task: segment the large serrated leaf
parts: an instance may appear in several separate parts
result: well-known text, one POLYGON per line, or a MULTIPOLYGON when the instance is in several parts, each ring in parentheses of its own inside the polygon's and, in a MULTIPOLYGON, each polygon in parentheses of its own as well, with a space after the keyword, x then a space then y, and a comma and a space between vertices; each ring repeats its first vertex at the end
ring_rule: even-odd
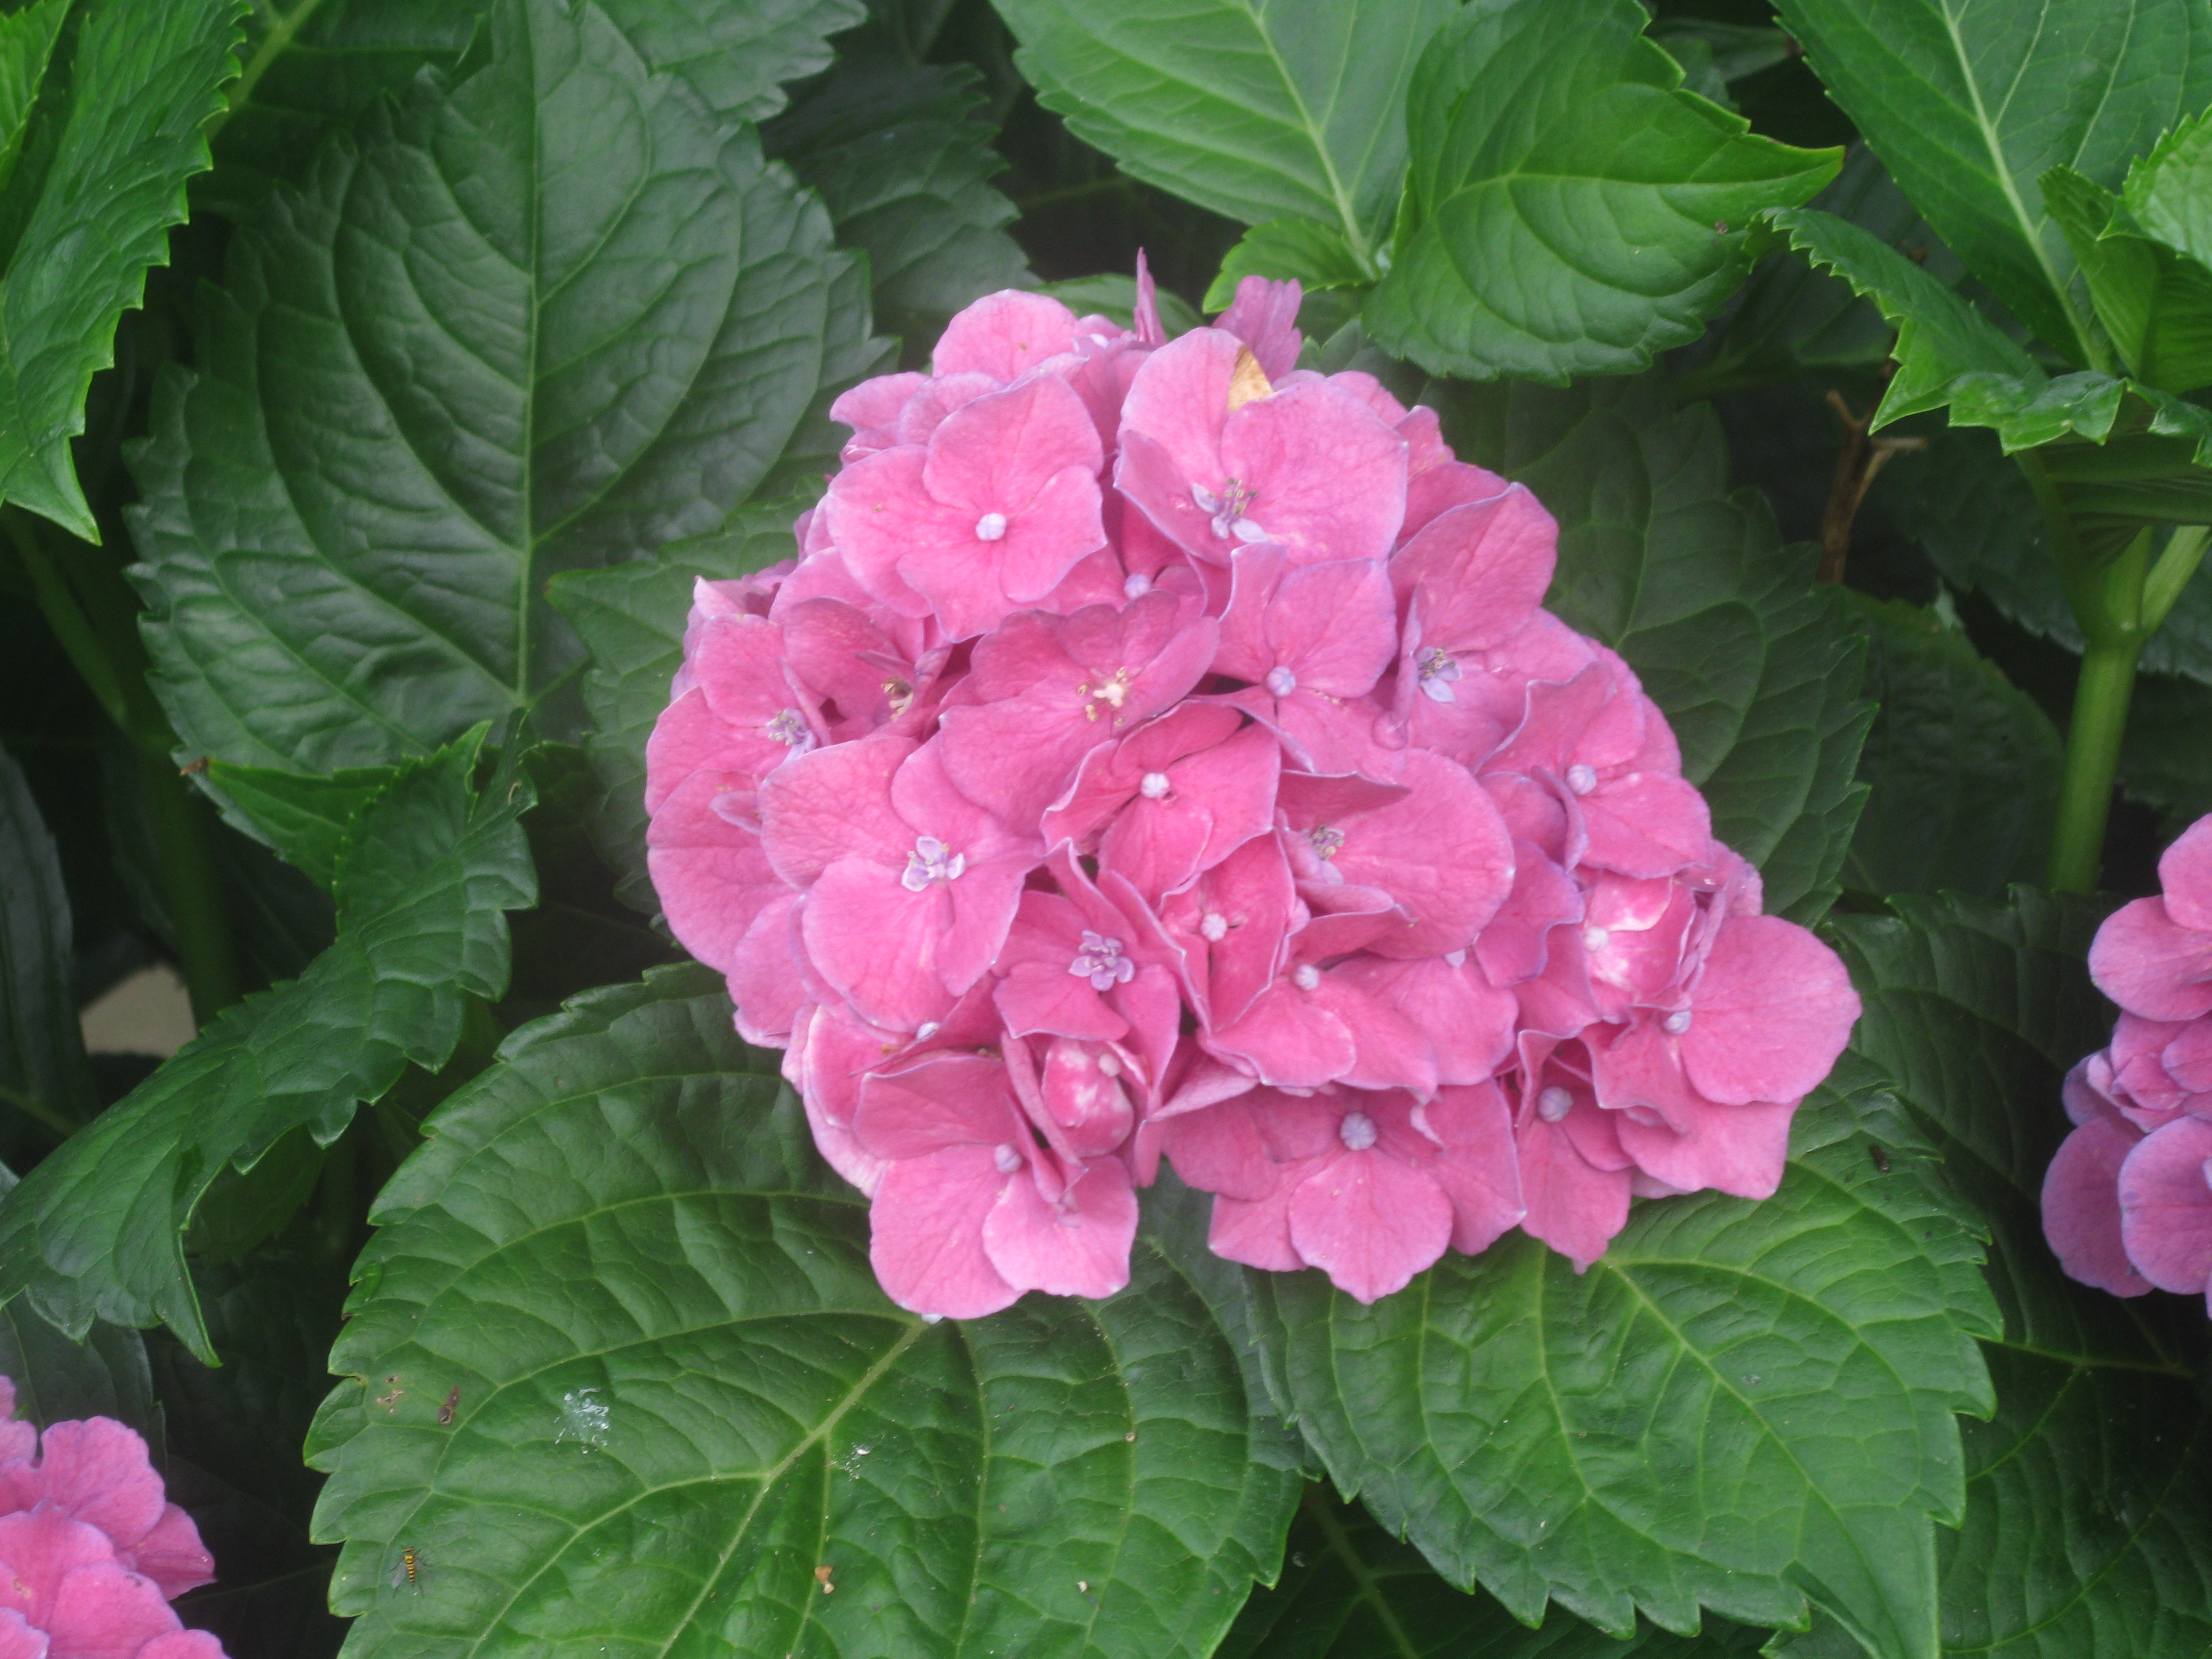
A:
POLYGON ((915 65, 881 58, 848 58, 763 132, 769 155, 789 164, 800 180, 823 196, 842 244, 867 253, 873 302, 879 319, 926 342, 941 330, 945 319, 982 294, 1036 285, 1024 256, 1006 229, 1018 211, 990 183, 1007 165, 995 150, 980 77, 969 66, 915 65))
POLYGON ((1112 155, 1128 174, 1249 225, 1291 215, 1336 228, 1364 270, 1378 271, 1407 165, 1405 94, 1418 55, 1455 8, 1446 0, 1133 0, 1103 7, 1079 0, 994 0, 1023 46, 1018 59, 1046 106, 1062 115, 1076 135, 1112 155))
POLYGON ((167 261, 168 230, 185 218, 185 181, 210 164, 202 125, 222 107, 221 88, 237 70, 233 55, 246 0, 86 0, 64 30, 51 67, 28 131, 12 135, 21 155, 0 207, 0 494, 91 541, 100 538, 70 459, 70 441, 84 429, 84 402, 93 374, 112 362, 114 331, 121 313, 141 301, 147 268, 167 261))
POLYGON ((1586 382, 1562 392, 1517 384, 1471 392, 1456 406, 1468 455, 1528 485, 1560 521, 1559 565, 1547 605, 1621 653, 1667 714, 1681 744, 1686 774, 1708 794, 1719 837, 1762 867, 1770 911, 1810 921, 1830 902, 1864 792, 1853 775, 1871 708, 1857 697, 1863 644, 1835 593, 1814 587, 1810 550, 1781 544, 1765 506, 1748 492, 1728 492, 1726 445, 1709 409, 1674 410, 1659 378, 1586 382))
POLYGON ((1647 1627, 1625 1640, 1557 1610, 1535 1631, 1513 1619, 1492 1597, 1456 1590, 1435 1573, 1413 1547, 1395 1538, 1356 1506, 1333 1503, 1316 1488, 1310 1490, 1287 1541, 1288 1565, 1273 1589, 1255 1592, 1215 1659, 1714 1659, 1756 1654, 1767 1632, 1708 1617, 1699 1635, 1686 1637, 1647 1627))
POLYGON ((509 1038, 497 1066, 449 1102, 384 1197, 332 1368, 351 1376, 324 1405, 309 1449, 331 1477, 318 1510, 318 1534, 343 1540, 333 1605, 360 1618, 349 1651, 362 1659, 455 1651, 589 1656, 614 1643, 632 1652, 827 1655, 1199 1656, 1210 1653, 1256 1573, 1272 1577, 1297 1480, 1266 1466, 1237 1355, 1167 1250, 1140 1241, 1130 1290, 1100 1304, 1031 1297, 989 1321, 929 1326, 885 1300, 867 1267, 865 1204, 814 1155, 797 1101, 731 1032, 726 997, 713 975, 686 967, 595 993, 509 1038), (417 1589, 390 1587, 403 1548, 417 1553, 417 1589))
POLYGON ((2039 1200, 2045 1169, 2069 1125, 2058 1098, 2063 1069, 2109 1037, 2111 1009, 2088 984, 2084 956, 2102 907, 2017 888, 2008 908, 1957 897, 1893 899, 1894 916, 1840 918, 1833 929, 1868 1007, 1857 1042, 1893 1077, 1909 1110, 1940 1150, 1947 1176, 1987 1220, 1994 1235, 1988 1274, 2003 1312, 2003 1334, 1986 1346, 2001 1411, 1988 1425, 1966 1425, 1967 1501, 1963 1528, 1939 1536, 1945 1650, 2016 1659, 2070 1659, 2108 1653, 2151 1659, 2201 1655, 2212 1640, 2212 1426, 2196 1386, 2205 1339, 2202 1304, 2158 1296, 2126 1302, 2066 1279, 2042 1238, 2039 1200))
MULTIPOLYGON (((256 212, 277 178, 299 182, 322 140, 363 115, 379 98, 398 92, 427 64, 452 68, 490 9, 490 0, 294 0, 283 10, 258 6, 248 20, 249 66, 215 145, 216 169, 195 197, 238 218, 256 212)), ((817 72, 831 61, 826 38, 860 21, 866 12, 855 0, 600 0, 607 16, 647 64, 680 75, 713 113, 731 119, 761 120, 784 106, 783 83, 817 72)))
POLYGON ((2082 320, 2068 295, 2075 261, 2045 205, 2040 182, 2048 168, 2064 165, 2109 188, 2119 185, 2122 169, 2177 120, 2212 103, 2212 11, 2196 4, 2148 0, 1779 0, 1778 12, 1828 89, 1945 241, 1983 282, 2039 336, 2081 363, 2093 361, 2082 320))
POLYGON ((805 504, 794 501, 748 506, 722 534, 675 544, 653 560, 564 576, 554 586, 553 600, 573 623, 592 659, 583 680, 583 697, 592 726, 585 745, 603 791, 592 816, 592 839, 617 876, 617 892, 627 902, 650 914, 659 910, 646 871, 645 748, 654 723, 669 703, 671 681, 682 662, 684 637, 696 581, 744 576, 798 555, 792 520, 805 504))
POLYGON ((0 750, 0 1103, 30 1115, 57 1138, 92 1115, 96 1104, 79 1025, 70 970, 73 931, 70 903, 57 851, 19 765, 0 750))
POLYGON ((867 333, 854 258, 834 252, 823 209, 762 157, 750 129, 725 125, 672 73, 652 71, 593 0, 498 0, 488 51, 457 83, 425 75, 400 105, 368 116, 358 143, 333 140, 301 192, 284 192, 233 241, 227 289, 207 291, 198 322, 198 374, 167 377, 135 469, 146 500, 133 517, 158 684, 179 736, 195 754, 303 773, 391 763, 532 702, 576 667, 581 651, 543 593, 555 571, 616 562, 717 526, 777 465, 867 333))
POLYGON ((1548 1597, 1622 1638, 1634 1632, 1638 1612, 1677 1632, 1697 1629, 1700 1606, 1763 1626, 1802 1623, 1808 1598, 1844 1620, 1879 1659, 1936 1653, 1934 1519, 1954 1520, 1964 1501, 1956 1412, 1990 1410, 1989 1382, 1972 1338, 1996 1328, 1975 1236, 1929 1176, 1915 1134, 1872 1066, 1849 1056, 1798 1112, 1783 1186, 1764 1204, 1713 1195, 1644 1203, 1587 1274, 1525 1237, 1472 1258, 1451 1255, 1401 1293, 1364 1308, 1313 1273, 1255 1276, 1299 1428, 1336 1481, 1460 1585, 1479 1583, 1523 1620, 1539 1617, 1548 1597))
POLYGON ((1899 602, 1882 603, 1852 592, 1853 610, 1867 625, 1871 643, 1866 691, 1880 706, 1861 758, 1859 777, 1871 787, 1844 867, 1846 884, 1866 892, 1959 890, 1991 897, 2041 872, 2058 795, 2063 744, 2047 714, 1976 651, 1965 635, 1929 611, 1899 602))
POLYGON ((210 1352, 183 1255, 182 1238, 204 1194, 227 1169, 246 1171, 288 1134, 301 1129, 326 1146, 352 1121, 357 1102, 380 1097, 410 1062, 435 1072, 454 1049, 468 996, 497 998, 509 969, 506 912, 533 902, 536 885, 518 817, 532 799, 522 778, 495 775, 480 794, 471 787, 481 733, 410 766, 357 817, 337 861, 338 939, 299 978, 233 1006, 137 1089, 68 1141, 0 1201, 0 1300, 27 1295, 33 1309, 75 1336, 98 1317, 129 1326, 167 1322, 204 1358, 210 1352))
POLYGON ((1485 379, 1510 375, 1561 384, 1576 374, 1632 372, 1649 366, 1656 352, 1690 341, 1746 275, 1748 222, 1760 211, 1805 203, 1836 174, 1841 152, 1802 150, 1750 134, 1744 119, 1681 88, 1682 68, 1643 31, 1649 15, 1632 0, 1480 0, 1437 35, 1425 52, 1408 93, 1411 166, 1392 264, 1362 313, 1376 342, 1434 373, 1485 379))

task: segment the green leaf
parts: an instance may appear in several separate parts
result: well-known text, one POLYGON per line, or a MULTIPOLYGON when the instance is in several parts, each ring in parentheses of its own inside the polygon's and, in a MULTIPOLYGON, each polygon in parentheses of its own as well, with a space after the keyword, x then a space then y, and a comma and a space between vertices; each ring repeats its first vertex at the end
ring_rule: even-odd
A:
POLYGON ((2189 392, 2212 380, 2212 272, 2194 258, 2136 231, 2119 209, 2118 198, 2082 175, 2063 167, 2052 169, 2042 180, 2047 209, 2062 230, 2081 268, 2097 317, 2130 374, 2149 385, 2173 392, 2189 392))
MULTIPOLYGON (((0 1306, 0 1374, 14 1383, 15 1418, 44 1425, 55 1421, 103 1415, 125 1423, 159 1442, 159 1429, 145 1340, 137 1331, 104 1323, 95 1324, 82 1340, 72 1340, 19 1300, 0 1306)), ((13 1189, 18 1178, 0 1166, 0 1196, 13 1189)))
POLYGON ((199 374, 166 375, 135 471, 145 501, 132 518, 151 614, 145 627, 166 708, 189 750, 240 764, 316 773, 392 763, 534 702, 578 665, 580 648, 543 595, 555 571, 613 562, 719 526, 814 428, 823 390, 872 355, 857 260, 831 249, 827 215, 761 155, 750 129, 724 126, 673 74, 651 71, 593 0, 500 0, 473 71, 453 83, 431 74, 320 154, 308 184, 233 239, 227 290, 204 289, 196 337, 199 374))
POLYGON ((1214 1659, 1721 1659, 1723 1655, 1755 1655, 1767 1633, 1708 1616, 1703 1636, 1686 1638, 1646 1627, 1632 1638, 1617 1639, 1563 1612, 1553 1612, 1535 1632, 1514 1619, 1491 1596, 1458 1591, 1435 1573, 1413 1547, 1395 1539, 1357 1506, 1339 1504, 1310 1488, 1287 1540, 1288 1565, 1273 1589, 1255 1591, 1214 1659))
MULTIPOLYGON (((1679 400, 1787 380, 1808 372, 1875 371, 1890 357, 1896 330, 1848 284, 1784 251, 1762 259, 1710 340, 1687 349, 1670 365, 1677 370, 1676 395, 1679 400)), ((1962 270, 1863 143, 1853 145, 1837 179, 1814 199, 1811 209, 1850 222, 1894 249, 1948 287, 1962 270)))
POLYGON ((1956 1412, 1990 1410, 1989 1386, 1972 1337, 1996 1328, 1974 1236, 1933 1182, 1916 1136, 1872 1066, 1849 1056, 1796 1115, 1789 1170, 1775 1198, 1760 1204, 1713 1194, 1644 1202, 1588 1273, 1523 1237, 1475 1257, 1449 1256, 1406 1291, 1364 1308, 1313 1273, 1255 1275, 1255 1299, 1279 1351, 1297 1425, 1334 1480, 1457 1584, 1479 1582, 1522 1620, 1538 1618, 1548 1597, 1619 1637, 1634 1632, 1638 1612, 1680 1633, 1696 1630, 1700 1606, 1762 1626, 1802 1623, 1808 1597, 1846 1622, 1877 1659, 1936 1653, 1934 1519, 1954 1520, 1963 1502, 1956 1412))
POLYGON ((866 252, 877 315, 933 338, 946 319, 982 294, 1036 285, 1022 252, 1005 229, 1018 210, 988 182, 1007 165, 995 150, 980 76, 970 66, 914 65, 881 58, 848 59, 763 133, 766 149, 822 196, 842 245, 866 252))
MULTIPOLYGON (((1924 451, 1897 454, 1879 476, 1868 505, 1926 550, 1942 580, 1959 591, 1980 591, 2009 621, 2078 653, 2082 640, 2047 546, 2042 514, 2018 466, 2006 457, 1993 432, 1968 428, 1929 430, 1924 451)), ((2212 574, 2199 570, 2145 650, 2142 663, 2147 672, 2185 675, 2212 684, 2212 574)))
POLYGON ((19 765, 0 750, 0 1102, 33 1118, 53 1136, 64 1135, 91 1116, 97 1107, 81 1034, 71 975, 72 917, 58 854, 19 765))
POLYGON ((0 19, 0 191, 4 191, 18 161, 57 39, 72 0, 34 0, 34 3, 0 19))
POLYGON ((1337 0, 1322 7, 1293 0, 1124 0, 1108 7, 1079 0, 994 0, 1023 47, 1016 59, 1046 107, 1063 116, 1076 136, 1112 155, 1129 175, 1249 225, 1291 216, 1334 226, 1370 278, 1378 270, 1407 167, 1405 98, 1417 56, 1455 9, 1452 0, 1337 0))
POLYGON ((345 1540, 332 1591, 363 1659, 447 1645, 741 1654, 1089 1655, 1162 1659, 1210 1654, 1258 1571, 1271 1576, 1297 1485, 1286 1470, 1254 1487, 1255 1431, 1237 1359, 1200 1297, 1158 1248, 1139 1242, 1129 1291, 1097 1304, 1033 1297, 989 1321, 928 1325, 885 1300, 868 1268, 865 1202, 823 1167, 772 1059, 736 1042, 720 981, 692 966, 595 993, 507 1039, 499 1064, 451 1100, 384 1197, 331 1367, 347 1376, 319 1414, 309 1456, 331 1474, 318 1510, 317 1535, 345 1540), (418 1594, 388 1588, 401 1549, 418 1552, 418 1594), (455 1385, 461 1389, 450 1426, 435 1419, 455 1385))
MULTIPOLYGON (((489 0, 295 0, 282 15, 257 6, 248 22, 249 62, 215 147, 216 167, 198 199, 241 221, 258 212, 276 179, 300 182, 324 138, 352 125, 380 98, 401 92, 426 64, 452 70, 490 9, 489 0)), ((784 106, 782 83, 815 74, 832 61, 827 37, 860 21, 866 9, 856 0, 599 0, 607 18, 650 68, 679 75, 712 113, 729 120, 762 120, 784 106)))
POLYGON ((226 816, 265 842, 327 891, 333 887, 338 855, 355 818, 398 775, 394 766, 348 770, 325 777, 242 766, 211 760, 204 770, 206 781, 231 810, 226 816))
POLYGON ((2010 883, 2040 874, 2056 807, 2063 745, 2048 715, 1978 653, 1963 634, 1930 611, 1902 603, 1877 601, 1853 592, 1851 607, 1868 625, 1871 644, 1865 692, 1880 704, 1860 761, 1859 777, 1871 787, 1844 867, 1846 884, 1869 892, 1958 890, 1994 898, 2010 883))
POLYGON ((2123 187, 2123 201, 2128 213, 2151 235, 2203 264, 2212 264, 2212 214, 2208 213, 2208 191, 2212 191, 2212 122, 2201 116, 2180 122, 2148 153, 2134 159, 2123 187))
POLYGON ((1255 227, 1230 250, 1203 301, 1206 311, 1225 310, 1234 301, 1238 283, 1244 276, 1255 275, 1278 281, 1296 279, 1308 293, 1367 287, 1371 279, 1337 230, 1309 220, 1285 217, 1255 227))
POLYGON ((2100 908, 2018 888, 2009 908, 1957 897, 1895 899, 1896 916, 1843 918, 1834 930, 1868 1006, 1858 1043, 1892 1074, 1908 1108, 1940 1147, 1946 1172, 1995 1233, 1989 1275, 2003 1313, 2003 1333, 1986 1347, 2002 1407, 1992 1422, 1966 1425, 1968 1500, 1962 1529, 1939 1536, 1947 1650, 2018 1659, 2064 1659, 2106 1651, 2152 1659, 2201 1654, 2212 1639, 2212 1594, 2202 1566, 2212 1555, 2212 1428, 2195 1385, 2204 1325, 2202 1305, 2159 1296, 2126 1302, 2066 1279, 2041 1238, 2039 1194, 2051 1154, 2069 1126, 2058 1102, 2063 1069, 2109 1037, 2111 1010, 2088 985, 2084 955, 2100 908))
POLYGON ((696 581, 737 579, 798 555, 792 520, 809 502, 788 501, 744 507, 722 534, 672 545, 655 559, 559 577, 553 586, 553 601, 574 624, 592 660, 583 679, 583 695, 592 727, 585 744, 603 792, 591 817, 594 843, 617 875, 619 896, 649 915, 659 908, 646 870, 645 747, 656 720, 670 702, 670 682, 682 662, 684 635, 696 581))
POLYGON ((1831 271, 1862 295, 1872 300, 1898 335, 1893 353, 1899 366, 1874 420, 1876 427, 1950 402, 1957 381, 1964 375, 1988 372, 2002 375, 2040 378, 2033 358, 1942 280, 1862 227, 1829 213, 1804 209, 1773 213, 1769 221, 1816 267, 1831 271))
POLYGON ((1727 448, 1710 409, 1674 410, 1660 377, 1586 382, 1563 392, 1514 384, 1471 392, 1462 405, 1474 432, 1462 451, 1530 488, 1560 522, 1559 563, 1547 605, 1622 653, 1668 716, 1681 744, 1685 772, 1711 801, 1716 834, 1762 868, 1769 910, 1814 921, 1830 902, 1865 791, 1852 775, 1872 709, 1857 697, 1863 644, 1835 592, 1813 586, 1811 550, 1780 544, 1766 507, 1752 492, 1729 493, 1727 448))
POLYGON ((2075 264, 2044 201, 2040 181, 2050 168, 2063 165, 2107 187, 2118 185, 2122 169, 2177 120, 2212 103, 2212 11, 2159 0, 1991 0, 1969 6, 1949 0, 1777 0, 1780 17, 1829 91, 1942 238, 1979 279, 2035 333, 2078 363, 2094 364, 2094 349, 2067 295, 2075 264))
POLYGON ((326 1146, 352 1121, 356 1103, 380 1097, 410 1062, 435 1072, 458 1041, 467 997, 496 998, 508 975, 506 910, 529 906, 535 896, 528 849, 515 819, 531 800, 525 780, 496 773, 479 794, 471 787, 482 733, 409 765, 357 817, 337 862, 338 938, 299 978, 233 1006, 143 1085, 42 1162, 0 1205, 0 1299, 27 1295, 32 1308, 74 1336, 97 1317, 131 1326, 165 1322, 204 1358, 210 1352, 180 1244, 204 1194, 226 1168, 245 1173, 289 1133, 301 1127, 326 1146))
POLYGON ((233 55, 245 0, 86 0, 71 19, 67 72, 51 71, 0 210, 0 495, 95 543, 100 537, 76 476, 69 441, 84 428, 84 402, 93 374, 111 363, 115 326, 122 312, 140 303, 148 267, 167 262, 168 230, 185 218, 185 182, 210 164, 202 125, 222 106, 221 88, 237 71, 233 55))
POLYGON ((1788 60, 1794 55, 1790 39, 1783 30, 1768 25, 1731 23, 1703 17, 1672 15, 1654 21, 1654 37, 1678 56, 1686 43, 1694 41, 1704 48, 1716 76, 1723 84, 1743 79, 1788 60))
POLYGON ((1650 365, 1655 352, 1690 341, 1747 274, 1746 227, 1759 211, 1806 202, 1836 174, 1842 152, 1801 150, 1749 134, 1745 120, 1682 88, 1680 66, 1643 31, 1648 15, 1634 0, 1478 0, 1436 37, 1423 57, 1407 100, 1412 160, 1394 262, 1363 313, 1367 331, 1378 343, 1435 373, 1485 379, 1512 374, 1559 384, 1575 374, 1630 372, 1650 365))

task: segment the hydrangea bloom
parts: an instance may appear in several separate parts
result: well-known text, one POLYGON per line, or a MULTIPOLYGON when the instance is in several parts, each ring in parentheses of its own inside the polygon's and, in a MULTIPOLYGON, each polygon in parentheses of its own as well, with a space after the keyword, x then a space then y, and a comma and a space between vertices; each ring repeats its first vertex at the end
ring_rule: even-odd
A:
POLYGON ((927 374, 872 380, 835 406, 854 434, 823 501, 796 526, 800 557, 745 580, 700 584, 674 693, 647 749, 650 865, 672 927, 729 982, 744 1036, 782 1048, 823 1154, 872 1198, 873 1265, 894 1298, 927 1315, 983 1316, 1030 1290, 1103 1297, 1125 1284, 1140 1189, 1168 1158, 1184 1181, 1213 1194, 1212 1247, 1261 1268, 1317 1267, 1364 1301, 1395 1291, 1449 1248, 1479 1252, 1516 1224, 1585 1266, 1603 1252, 1637 1194, 1775 1190, 1792 1112, 1843 1048, 1858 1006, 1839 962, 1804 929, 1762 915, 1757 873, 1717 840, 1666 722, 1621 659, 1544 612, 1556 526, 1528 491, 1451 455, 1429 410, 1405 408, 1369 375, 1298 370, 1296 286, 1248 279, 1218 325, 1165 339, 1141 274, 1134 330, 1012 291, 984 299, 951 322, 927 374))
POLYGON ((189 1516, 164 1498, 162 1481, 149 1465, 145 1442, 128 1426, 105 1418, 52 1423, 44 1433, 15 1419, 13 1382, 0 1376, 0 1659, 223 1659, 221 1644, 206 1632, 184 1629, 169 1601, 213 1579, 213 1565, 189 1516))
POLYGON ((2110 1046, 2081 1061, 2065 1080, 2064 1106, 2075 1125, 2047 1171, 2042 1195, 2045 1235, 2069 1276, 2122 1296, 2142 1295, 2154 1288, 2199 1295, 2212 1286, 2212 815, 2179 836, 2160 861, 2162 894, 2124 905, 2101 925, 2089 955, 2093 979, 2122 1009, 2110 1046))

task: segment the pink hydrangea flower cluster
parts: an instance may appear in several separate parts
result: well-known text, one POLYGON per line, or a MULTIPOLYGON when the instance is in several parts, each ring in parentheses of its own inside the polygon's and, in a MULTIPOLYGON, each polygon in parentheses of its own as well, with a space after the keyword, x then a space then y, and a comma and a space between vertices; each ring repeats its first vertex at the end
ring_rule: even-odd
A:
POLYGON ((15 1390, 11 1380, 0 1376, 0 1659, 222 1659, 223 1650, 212 1634, 183 1627, 169 1601, 213 1579, 213 1563, 188 1515, 165 1498, 162 1481, 149 1464, 146 1443, 125 1425, 101 1417, 52 1423, 44 1432, 14 1418, 15 1390))
POLYGON ((2093 981, 2122 1008, 2110 1046, 2081 1060, 2065 1079, 2063 1105, 2075 1125, 2046 1172, 2042 1197, 2045 1236, 2070 1277, 2122 1296, 2142 1295, 2154 1288, 2196 1295, 2212 1288, 2212 815, 2196 823, 2166 850, 2160 863, 2162 894, 2123 906, 2101 925, 2089 954, 2093 981))
POLYGON ((1452 456, 1428 408, 1406 409, 1369 375, 1298 370, 1297 286, 1248 279, 1218 324, 1165 340, 1141 276, 1133 331, 1018 291, 988 296, 953 319, 925 374, 871 380, 835 405, 854 433, 823 501, 797 524, 802 556, 750 580, 698 585, 680 673, 647 749, 650 866, 673 931, 728 981, 746 1038, 782 1047, 823 1153, 872 1200, 872 1263, 893 1298, 927 1315, 983 1316, 1031 1289, 1100 1297, 1126 1284, 1138 1196, 1165 1155, 1186 1182, 1213 1193, 1212 1248, 1261 1268, 1318 1267, 1363 1301, 1395 1291, 1449 1248, 1475 1253, 1516 1224, 1587 1267, 1624 1224, 1632 1194, 1774 1191, 1794 1106, 1830 1070, 1858 1010, 1840 963, 1803 928, 1762 915, 1757 873, 1717 840, 1666 722, 1623 660, 1540 608, 1554 567, 1555 524, 1527 490, 1452 456))

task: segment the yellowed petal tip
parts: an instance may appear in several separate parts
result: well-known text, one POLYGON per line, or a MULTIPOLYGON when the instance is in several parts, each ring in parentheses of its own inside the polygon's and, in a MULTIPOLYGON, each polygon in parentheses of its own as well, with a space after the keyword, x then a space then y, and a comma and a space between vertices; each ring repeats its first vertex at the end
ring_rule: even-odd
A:
POLYGON ((1249 348, 1240 348, 1232 372, 1227 398, 1228 410, 1232 413, 1247 404, 1270 396, 1273 390, 1272 385, 1249 348))

